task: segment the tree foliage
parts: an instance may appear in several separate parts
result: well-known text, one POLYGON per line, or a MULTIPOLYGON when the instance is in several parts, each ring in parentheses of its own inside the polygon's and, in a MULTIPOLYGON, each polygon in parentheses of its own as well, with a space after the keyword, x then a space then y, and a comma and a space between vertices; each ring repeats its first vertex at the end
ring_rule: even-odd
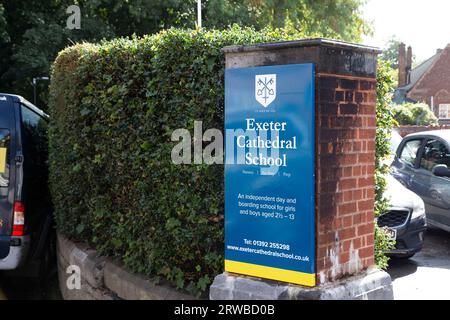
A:
POLYGON ((397 69, 398 71, 398 59, 399 47, 402 42, 395 36, 392 36, 388 41, 386 44, 380 57, 382 60, 387 61, 392 69, 397 69))
POLYGON ((204 1, 206 10, 205 23, 207 27, 223 28, 232 23, 239 23, 261 29, 266 27, 279 28, 291 28, 304 34, 315 35, 345 40, 358 43, 363 35, 371 32, 369 25, 362 17, 360 9, 366 0, 247 0, 242 1, 234 0, 210 0, 204 1))
POLYGON ((4 44, 3 43, 9 42, 9 36, 6 30, 6 25, 7 25, 4 11, 5 11, 3 6, 0 2, 0 44, 4 44))
POLYGON ((360 8, 366 2, 359 0, 324 0, 320 1, 308 0, 274 0, 264 1, 260 0, 255 2, 262 4, 265 12, 258 18, 265 20, 265 23, 275 28, 282 27, 289 23, 297 30, 301 31, 306 34, 319 34, 328 37, 346 40, 353 42, 357 42, 361 41, 361 36, 370 33, 368 25, 361 17, 360 8))
POLYGON ((438 119, 430 109, 429 105, 422 103, 406 103, 398 105, 394 105, 392 109, 394 117, 400 125, 421 125, 425 126, 438 124, 438 119))
MULTIPOLYGON (((127 1, 111 0, 2 0, 0 11, 0 91, 18 93, 28 97, 32 96, 33 88, 31 82, 33 77, 49 75, 51 63, 59 51, 71 44, 85 41, 92 42, 124 36, 152 34, 167 28, 176 27, 196 29, 196 0, 131 0, 127 1), (81 30, 70 30, 66 28, 66 21, 69 16, 66 12, 67 7, 74 4, 81 6, 81 30)), ((207 29, 221 29, 236 23, 242 26, 252 26, 258 31, 268 26, 290 28, 292 32, 298 32, 311 36, 321 36, 346 40, 354 42, 360 40, 362 35, 369 31, 367 24, 361 17, 359 9, 365 0, 203 0, 203 27, 207 29)), ((46 102, 46 83, 39 83, 40 102, 46 102)))

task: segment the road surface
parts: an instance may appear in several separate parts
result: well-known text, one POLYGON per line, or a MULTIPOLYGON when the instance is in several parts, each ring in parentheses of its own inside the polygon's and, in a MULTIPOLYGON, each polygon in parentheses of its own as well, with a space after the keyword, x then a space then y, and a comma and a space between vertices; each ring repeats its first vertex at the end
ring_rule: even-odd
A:
POLYGON ((425 235, 425 241, 423 250, 412 258, 408 260, 395 259, 391 260, 388 272, 391 276, 393 282, 394 296, 394 300, 450 300, 450 233, 429 227, 425 235))
POLYGON ((42 281, 32 280, 26 278, 10 277, 3 273, 0 273, 0 300, 57 300, 62 299, 58 286, 56 274, 52 276, 47 283, 42 283, 42 281))

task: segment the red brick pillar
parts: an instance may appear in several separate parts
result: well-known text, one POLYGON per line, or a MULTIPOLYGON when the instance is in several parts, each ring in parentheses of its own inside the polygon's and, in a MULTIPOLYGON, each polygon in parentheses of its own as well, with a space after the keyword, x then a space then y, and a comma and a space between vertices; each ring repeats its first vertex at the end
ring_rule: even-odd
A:
POLYGON ((316 275, 318 288, 312 290, 301 287, 276 285, 265 282, 261 279, 252 279, 226 273, 217 276, 211 288, 211 299, 222 299, 244 298, 253 299, 340 299, 379 298, 392 299, 391 279, 387 273, 370 268, 374 266, 374 187, 376 116, 376 79, 377 55, 381 52, 374 48, 320 39, 309 39, 297 41, 246 46, 235 46, 225 48, 227 68, 242 68, 262 66, 313 63, 315 67, 316 156, 316 275), (335 286, 341 286, 339 290, 331 290, 335 286), (361 277, 366 277, 367 281, 360 282, 361 277), (330 282, 334 285, 321 286, 330 282))
POLYGON ((325 73, 317 73, 316 78, 317 91, 316 95, 317 111, 316 115, 317 139, 317 159, 316 163, 317 183, 317 282, 321 284, 358 273, 374 265, 374 198, 375 126, 376 82, 374 77, 349 76, 325 73))

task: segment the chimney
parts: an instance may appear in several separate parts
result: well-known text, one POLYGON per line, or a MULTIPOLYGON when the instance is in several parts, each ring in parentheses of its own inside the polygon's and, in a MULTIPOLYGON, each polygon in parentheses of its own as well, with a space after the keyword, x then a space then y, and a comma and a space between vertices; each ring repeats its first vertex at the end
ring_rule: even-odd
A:
POLYGON ((409 46, 407 51, 406 64, 406 83, 404 84, 409 84, 410 82, 410 76, 412 68, 412 48, 413 47, 409 46))
POLYGON ((405 45, 406 44, 402 43, 399 45, 398 58, 399 76, 398 87, 402 87, 406 85, 406 64, 407 66, 406 57, 406 52, 405 45))

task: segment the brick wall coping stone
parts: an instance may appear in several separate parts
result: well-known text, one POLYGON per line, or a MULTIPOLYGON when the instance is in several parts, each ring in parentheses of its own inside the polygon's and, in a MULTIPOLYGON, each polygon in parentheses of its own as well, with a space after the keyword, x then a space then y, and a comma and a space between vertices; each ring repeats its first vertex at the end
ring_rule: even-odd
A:
POLYGON ((210 288, 210 299, 213 300, 394 300, 391 278, 387 272, 375 268, 371 268, 362 273, 340 281, 317 287, 312 289, 294 285, 250 277, 239 276, 235 276, 229 273, 224 273, 216 276, 213 284, 210 288))
POLYGON ((75 243, 64 236, 58 233, 57 238, 57 254, 59 285, 62 295, 65 300, 112 300, 116 299, 133 300, 192 300, 196 299, 195 297, 180 291, 166 284, 156 284, 142 275, 131 273, 121 264, 109 258, 100 256, 95 250, 82 243, 75 243), (75 265, 80 268, 81 276, 81 289, 68 290, 66 283, 70 274, 66 273, 68 265, 75 265))
POLYGON ((424 132, 438 130, 448 130, 450 129, 450 125, 440 124, 442 125, 419 126, 421 125, 402 125, 394 129, 394 131, 398 132, 402 137, 408 136, 407 135, 419 132, 424 132))
POLYGON ((319 38, 318 38, 316 39, 307 39, 291 41, 264 43, 253 45, 249 45, 229 46, 222 49, 225 54, 227 68, 240 68, 260 66, 293 64, 306 63, 314 63, 316 66, 315 73, 323 73, 367 77, 373 78, 376 76, 377 56, 381 52, 378 48, 319 38))
POLYGON ((225 53, 230 53, 245 52, 260 51, 282 49, 299 47, 318 46, 325 46, 345 49, 349 49, 379 54, 383 51, 376 47, 362 45, 341 41, 319 38, 313 38, 309 39, 305 39, 290 41, 285 41, 268 43, 264 43, 252 45, 238 45, 226 46, 221 50, 225 53))

